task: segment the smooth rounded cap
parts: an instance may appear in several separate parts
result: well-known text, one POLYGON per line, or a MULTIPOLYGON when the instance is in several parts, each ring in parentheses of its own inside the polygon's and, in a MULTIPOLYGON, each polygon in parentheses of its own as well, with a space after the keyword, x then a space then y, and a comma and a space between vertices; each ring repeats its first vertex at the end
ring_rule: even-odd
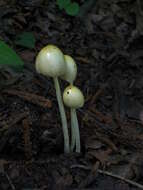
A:
POLYGON ((65 74, 60 77, 64 80, 65 80, 71 84, 73 84, 74 81, 76 77, 77 73, 77 66, 74 60, 71 56, 67 55, 64 55, 65 60, 66 64, 66 70, 65 74))
POLYGON ((70 86, 67 87, 64 91, 63 96, 63 100, 65 105, 71 108, 76 108, 74 109, 82 107, 84 104, 84 97, 81 91, 80 90, 80 89, 75 86, 70 85, 70 86))
POLYGON ((61 50, 57 47, 53 45, 48 45, 42 49, 38 54, 36 58, 36 71, 41 74, 46 75, 44 76, 56 77, 60 76, 64 74, 66 69, 66 62, 65 64, 64 56, 61 50))

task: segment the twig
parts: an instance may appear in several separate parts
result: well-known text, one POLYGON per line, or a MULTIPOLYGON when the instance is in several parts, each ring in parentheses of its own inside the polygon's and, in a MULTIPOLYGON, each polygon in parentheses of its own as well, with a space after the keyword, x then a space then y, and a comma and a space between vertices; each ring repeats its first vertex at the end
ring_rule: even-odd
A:
POLYGON ((127 179, 123 177, 112 173, 107 171, 105 171, 98 169, 98 173, 107 175, 118 179, 123 180, 123 181, 132 185, 141 189, 143 189, 143 185, 140 184, 131 180, 127 179))
MULTIPOLYGON (((127 179, 123 177, 112 173, 107 171, 104 171, 100 169, 98 169, 97 172, 101 174, 105 174, 105 175, 113 177, 121 180, 125 182, 134 186, 143 190, 143 185, 140 184, 131 180, 127 179)), ((93 168, 91 167, 90 167, 78 164, 74 164, 76 165, 72 165, 71 168, 71 169, 74 168, 79 168, 87 170, 91 170, 93 168)))
POLYGON ((25 155, 27 160, 30 160, 32 156, 32 149, 31 145, 30 132, 30 126, 27 118, 25 119, 24 119, 22 123, 23 123, 23 133, 24 147, 25 155))
POLYGON ((42 96, 41 96, 34 94, 22 91, 12 89, 10 90, 3 90, 3 93, 6 93, 11 95, 15 95, 27 101, 40 106, 46 108, 51 108, 52 106, 52 102, 48 99, 47 99, 42 96))
POLYGON ((10 185, 12 190, 16 190, 16 189, 10 178, 6 172, 5 171, 5 175, 10 185))
POLYGON ((13 121, 9 121, 11 122, 5 124, 3 128, 0 129, 0 133, 11 128, 11 127, 20 121, 27 116, 27 113, 25 112, 23 113, 22 113, 18 115, 14 116, 16 117, 11 120, 13 121))

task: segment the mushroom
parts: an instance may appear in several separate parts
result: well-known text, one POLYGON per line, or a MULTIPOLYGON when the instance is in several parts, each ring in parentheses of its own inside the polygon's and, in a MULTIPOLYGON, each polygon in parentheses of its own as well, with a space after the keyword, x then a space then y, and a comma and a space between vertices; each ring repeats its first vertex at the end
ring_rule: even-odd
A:
POLYGON ((69 85, 64 91, 63 95, 63 99, 64 103, 66 106, 71 108, 71 121, 73 122, 72 124, 74 128, 75 129, 71 132, 74 132, 75 137, 76 151, 76 152, 80 153, 80 137, 78 121, 76 111, 76 109, 82 107, 84 104, 84 97, 82 93, 79 88, 75 87, 77 86, 69 85))
POLYGON ((39 52, 36 58, 36 71, 41 74, 42 74, 47 77, 52 77, 54 81, 54 85, 56 90, 56 95, 60 112, 62 123, 63 132, 64 138, 64 151, 65 153, 69 153, 70 152, 69 141, 69 136, 68 132, 67 121, 64 107, 60 88, 58 78, 59 77, 65 73, 66 69, 66 64, 64 58, 64 56, 62 52, 59 48, 54 45, 47 45, 39 52))
POLYGON ((71 84, 73 84, 74 81, 76 77, 77 73, 77 66, 74 60, 71 56, 67 55, 64 55, 65 60, 66 64, 66 72, 64 73, 65 74, 60 77, 64 80, 65 80, 71 84))
MULTIPOLYGON (((67 55, 64 55, 65 60, 66 64, 66 72, 64 73, 65 74, 60 77, 64 80, 65 80, 71 84, 69 85, 73 85, 73 83, 76 77, 77 73, 77 66, 74 60, 71 56, 67 55)), ((75 130, 76 125, 75 127, 74 124, 75 122, 73 121, 74 117, 73 118, 73 113, 72 109, 70 109, 71 121, 71 148, 70 146, 72 152, 74 148, 76 143, 75 130)))

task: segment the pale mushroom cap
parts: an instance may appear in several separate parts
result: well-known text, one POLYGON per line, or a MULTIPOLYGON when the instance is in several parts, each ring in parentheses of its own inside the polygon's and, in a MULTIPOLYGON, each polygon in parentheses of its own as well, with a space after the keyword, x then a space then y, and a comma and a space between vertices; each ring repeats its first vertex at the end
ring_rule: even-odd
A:
POLYGON ((36 70, 37 72, 42 74, 46 76, 52 77, 56 77, 60 76, 64 74, 66 69, 66 64, 64 58, 64 56, 61 50, 57 47, 53 45, 47 45, 39 52, 36 58, 36 70))
POLYGON ((67 87, 64 91, 63 96, 63 100, 65 105, 71 108, 76 108, 74 109, 82 107, 84 104, 84 97, 81 91, 80 90, 80 89, 75 86, 70 85, 70 86, 67 87))
POLYGON ((60 77, 64 80, 65 80, 71 84, 73 84, 74 81, 76 77, 77 73, 77 66, 74 60, 71 56, 67 55, 64 55, 65 60, 66 64, 66 70, 65 74, 60 77))

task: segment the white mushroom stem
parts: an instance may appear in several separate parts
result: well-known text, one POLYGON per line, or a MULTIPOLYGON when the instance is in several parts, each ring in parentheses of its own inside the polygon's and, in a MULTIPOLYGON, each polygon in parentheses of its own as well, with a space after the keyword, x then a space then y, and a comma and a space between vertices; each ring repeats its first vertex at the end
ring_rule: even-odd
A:
MULTIPOLYGON (((72 108, 70 108, 70 112, 71 124, 71 142, 70 149, 72 153, 74 149, 76 144, 76 137, 75 132, 76 134, 75 129, 75 124, 73 114, 72 108)), ((69 84, 72 86, 73 84, 73 82, 69 84)))
MULTIPOLYGON (((75 120, 75 118, 73 112, 74 112, 73 109, 75 108, 70 108, 70 112, 71 122, 71 151, 72 153, 76 145, 76 140, 77 142, 76 137, 76 132, 75 128, 77 127, 75 123, 76 123, 75 120)), ((73 84, 74 83, 69 84, 72 86, 73 84)))
POLYGON ((73 150, 76 145, 76 150, 74 150, 78 153, 80 153, 81 149, 80 142, 80 135, 78 121, 77 117, 76 110, 75 108, 71 108, 71 121, 72 127, 71 125, 72 133, 72 139, 71 148, 72 152, 73 150))
POLYGON ((70 151, 69 142, 69 138, 68 129, 66 116, 64 106, 63 104, 61 92, 58 79, 57 77, 52 78, 54 79, 54 84, 55 86, 57 99, 60 112, 61 119, 62 123, 62 126, 64 138, 64 151, 65 153, 69 153, 70 151))
POLYGON ((73 118, 72 109, 70 109, 71 125, 71 151, 72 153, 74 149, 76 144, 75 142, 76 142, 75 132, 75 128, 73 120, 75 120, 73 118))

